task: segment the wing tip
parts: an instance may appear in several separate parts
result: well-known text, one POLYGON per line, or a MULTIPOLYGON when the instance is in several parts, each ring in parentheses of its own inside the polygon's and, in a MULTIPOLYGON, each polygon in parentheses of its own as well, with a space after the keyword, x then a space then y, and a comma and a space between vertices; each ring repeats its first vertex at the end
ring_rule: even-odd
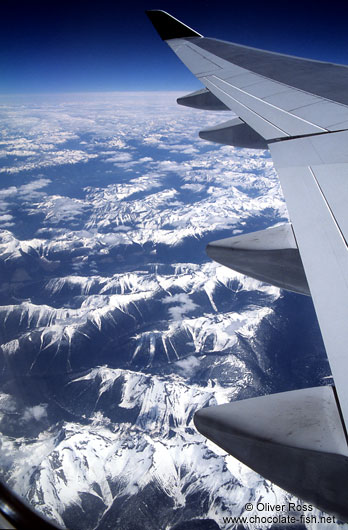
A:
POLYGON ((201 37, 203 36, 188 26, 184 24, 174 17, 166 12, 162 10, 146 10, 145 12, 163 41, 169 40, 177 38, 197 37, 201 37))

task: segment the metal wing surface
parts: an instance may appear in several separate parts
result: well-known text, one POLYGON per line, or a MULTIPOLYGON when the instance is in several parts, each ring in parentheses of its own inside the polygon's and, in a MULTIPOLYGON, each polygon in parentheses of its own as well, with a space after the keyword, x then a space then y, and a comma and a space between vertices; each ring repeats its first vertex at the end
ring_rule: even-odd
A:
POLYGON ((204 410, 196 415, 196 424, 200 431, 231 453, 278 484, 324 509, 348 520, 347 498, 338 492, 337 480, 348 482, 348 459, 346 427, 348 423, 348 388, 347 379, 348 357, 348 213, 348 67, 269 52, 204 37, 162 11, 149 11, 148 15, 162 38, 206 88, 178 100, 180 104, 210 110, 231 110, 239 117, 201 132, 202 138, 227 144, 255 148, 269 148, 278 173, 292 223, 279 228, 213 242, 208 247, 208 254, 215 260, 239 271, 288 289, 312 296, 336 387, 312 389, 287 393, 287 403, 293 403, 297 412, 288 418, 298 430, 297 442, 285 436, 286 426, 265 411, 278 403, 278 411, 287 411, 283 400, 272 396, 256 399, 204 410), (323 443, 320 447, 309 437, 303 442, 299 425, 304 419, 315 424, 312 430, 323 443), (251 429, 245 425, 245 414, 259 417, 262 411, 264 429, 251 429), (303 489, 295 484, 303 474, 309 479, 303 489), (335 428, 328 428, 325 418, 336 418, 335 428), (282 447, 288 448, 288 466, 279 463, 285 459, 282 447), (329 430, 334 435, 336 446, 328 437, 329 430), (298 473, 289 474, 297 465, 298 473), (287 481, 280 479, 288 472, 287 481))

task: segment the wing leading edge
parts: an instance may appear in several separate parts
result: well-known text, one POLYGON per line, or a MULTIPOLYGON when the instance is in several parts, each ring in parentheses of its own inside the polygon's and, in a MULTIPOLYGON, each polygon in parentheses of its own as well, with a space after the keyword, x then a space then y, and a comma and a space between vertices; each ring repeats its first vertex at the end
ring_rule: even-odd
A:
POLYGON ((348 501, 339 484, 348 483, 347 425, 348 421, 347 353, 348 337, 348 217, 346 213, 348 192, 348 67, 298 58, 206 38, 162 11, 148 11, 148 15, 161 37, 204 85, 204 89, 180 99, 178 103, 208 110, 230 109, 239 117, 202 132, 199 136, 211 141, 252 148, 269 148, 280 179, 292 223, 280 230, 271 230, 215 242, 208 246, 208 254, 217 261, 237 270, 273 284, 312 296, 336 387, 286 393, 289 403, 296 403, 294 414, 284 404, 284 393, 205 409, 196 413, 195 424, 202 433, 242 461, 282 487, 343 519, 348 521, 348 501), (324 417, 335 417, 337 421, 333 437, 335 443, 324 443, 328 433, 324 417), (306 421, 323 443, 318 447, 310 436, 303 442, 306 421), (288 414, 288 424, 295 426, 296 438, 284 435, 286 429, 280 418, 288 414), (261 418, 265 428, 255 428, 255 417, 261 418), (286 454, 291 467, 280 464, 286 454), (306 406, 310 401, 312 414, 308 416, 306 406), (265 404, 269 414, 260 414, 265 404), (275 417, 269 410, 283 412, 275 417))

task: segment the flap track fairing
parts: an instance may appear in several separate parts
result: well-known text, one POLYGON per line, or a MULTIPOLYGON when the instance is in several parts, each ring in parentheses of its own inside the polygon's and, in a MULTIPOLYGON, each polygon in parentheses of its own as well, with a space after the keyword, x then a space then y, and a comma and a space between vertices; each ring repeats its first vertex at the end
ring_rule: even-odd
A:
POLYGON ((204 89, 199 90, 177 99, 177 103, 181 105, 202 110, 221 111, 230 111, 230 109, 219 99, 211 92, 206 88, 202 88, 204 89))
POLYGON ((199 132, 199 135, 202 139, 216 143, 238 147, 256 149, 268 149, 268 145, 264 138, 255 131, 248 125, 239 118, 235 118, 223 123, 206 129, 199 132))
POLYGON ((311 296, 299 251, 290 224, 284 224, 270 229, 232 237, 211 242, 206 249, 208 256, 215 261, 236 271, 272 285, 302 294, 311 296))
POLYGON ((265 477, 286 490, 325 511, 336 514, 341 520, 348 521, 348 511, 346 490, 343 485, 348 483, 348 449, 345 431, 341 419, 333 386, 321 386, 253 398, 218 406, 203 408, 195 414, 194 421, 196 428, 205 436, 236 458, 265 477))

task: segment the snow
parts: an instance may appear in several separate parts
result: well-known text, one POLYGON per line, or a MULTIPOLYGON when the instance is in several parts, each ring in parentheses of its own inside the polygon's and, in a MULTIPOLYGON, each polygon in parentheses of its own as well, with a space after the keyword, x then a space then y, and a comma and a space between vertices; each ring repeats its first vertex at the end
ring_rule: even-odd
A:
POLYGON ((266 501, 280 503, 288 496, 206 440, 195 429, 192 416, 199 408, 237 400, 242 390, 258 385, 243 352, 235 353, 241 338, 251 346, 264 322, 273 317, 273 304, 282 296, 280 290, 206 260, 203 247, 191 258, 190 245, 216 239, 216 231, 238 234, 257 218, 270 225, 288 216, 269 154, 204 144, 196 134, 222 116, 174 107, 176 94, 55 95, 52 101, 3 105, 1 152, 2 172, 11 180, 1 190, 0 218, 4 223, 0 236, 0 258, 6 278, 0 291, 6 301, 0 309, 5 367, 19 368, 35 385, 43 371, 58 383, 46 401, 36 389, 30 403, 4 392, 0 394, 1 419, 4 430, 0 451, 3 475, 11 486, 43 512, 64 526, 64 511, 69 507, 82 507, 82 493, 91 493, 105 504, 96 515, 99 520, 119 498, 125 507, 134 497, 147 515, 152 513, 141 497, 149 485, 170 501, 168 529, 184 517, 212 517, 219 525, 223 514, 243 514, 245 503, 262 496, 266 501), (15 417, 19 426, 16 435, 4 428, 13 426, 15 417), (243 295, 253 292, 252 304, 243 295), (99 356, 108 352, 108 363, 99 356), (69 186, 78 177, 73 191, 69 186))

